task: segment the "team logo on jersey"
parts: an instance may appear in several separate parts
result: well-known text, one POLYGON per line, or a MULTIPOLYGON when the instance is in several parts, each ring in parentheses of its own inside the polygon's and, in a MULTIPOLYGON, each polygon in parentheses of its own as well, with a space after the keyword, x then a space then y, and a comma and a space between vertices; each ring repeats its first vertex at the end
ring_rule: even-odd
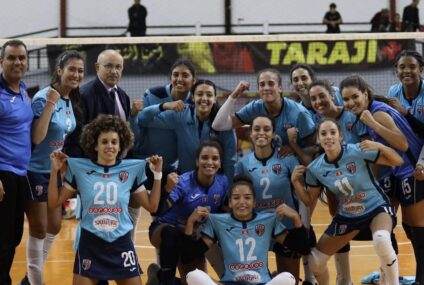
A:
POLYGON ((250 172, 252 172, 256 170, 258 168, 254 167, 250 169, 247 170, 250 172))
POLYGON ((332 171, 326 171, 323 175, 323 177, 327 177, 331 172, 332 171))
POLYGON ((344 225, 339 225, 339 226, 338 230, 339 234, 344 234, 347 229, 347 225, 343 224, 344 225))
POLYGON ((83 259, 82 262, 82 268, 85 270, 89 270, 91 267, 91 260, 89 259, 83 259))
POLYGON ((262 236, 264 234, 265 230, 265 225, 261 224, 259 224, 255 226, 255 231, 258 236, 262 236))
POLYGON ((121 171, 119 174, 119 178, 122 183, 125 183, 128 179, 129 173, 126 171, 121 171))
POLYGON ((43 186, 41 185, 36 185, 35 188, 36 196, 41 196, 43 193, 43 186))
POLYGON ((337 170, 336 172, 336 176, 342 176, 343 174, 344 173, 340 170, 337 170))
POLYGON ((353 162, 346 164, 346 167, 348 171, 352 174, 354 174, 356 171, 356 164, 353 162))
POLYGON ((282 168, 281 164, 274 164, 272 167, 272 171, 276 174, 279 175, 277 174, 281 174, 282 170, 282 168))
POLYGON ((350 132, 352 131, 353 127, 353 123, 349 122, 348 121, 345 125, 346 129, 350 132))
MULTIPOLYGON (((424 106, 422 105, 418 105, 416 108, 418 114, 423 115, 424 115, 424 106)), ((411 111, 413 110, 411 109, 410 109, 411 111)))
POLYGON ((214 194, 213 197, 214 204, 218 204, 220 200, 220 196, 222 195, 218 194, 214 194))

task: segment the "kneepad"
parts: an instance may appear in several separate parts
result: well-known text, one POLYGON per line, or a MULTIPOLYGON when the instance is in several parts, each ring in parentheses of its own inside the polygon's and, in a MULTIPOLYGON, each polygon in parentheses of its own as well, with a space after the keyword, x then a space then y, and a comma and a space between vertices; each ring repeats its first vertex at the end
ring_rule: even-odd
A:
POLYGON ((216 283, 212 281, 212 279, 204 272, 200 270, 196 269, 195 270, 188 273, 186 277, 187 284, 190 285, 216 285, 216 283))
POLYGON ((287 272, 284 272, 280 273, 265 285, 280 285, 282 284, 287 285, 294 285, 296 284, 296 280, 294 276, 291 273, 287 272))
POLYGON ((375 249, 378 256, 382 257, 390 255, 392 255, 394 252, 392 245, 390 234, 388 231, 384 230, 378 230, 373 233, 373 244, 375 249))
POLYGON ((325 254, 321 252, 318 249, 314 248, 311 251, 311 253, 308 258, 309 267, 312 272, 317 273, 324 271, 326 267, 326 265, 330 257, 330 256, 325 254))

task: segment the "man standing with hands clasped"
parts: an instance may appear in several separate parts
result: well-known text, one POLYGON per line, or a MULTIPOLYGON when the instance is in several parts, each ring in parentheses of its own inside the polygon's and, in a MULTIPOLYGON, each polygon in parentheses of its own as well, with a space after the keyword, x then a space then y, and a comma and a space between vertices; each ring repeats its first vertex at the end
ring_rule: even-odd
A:
POLYGON ((134 0, 134 4, 128 9, 129 24, 128 29, 129 32, 132 37, 143 36, 147 35, 146 34, 146 23, 147 11, 146 7, 140 4, 140 0, 134 0))

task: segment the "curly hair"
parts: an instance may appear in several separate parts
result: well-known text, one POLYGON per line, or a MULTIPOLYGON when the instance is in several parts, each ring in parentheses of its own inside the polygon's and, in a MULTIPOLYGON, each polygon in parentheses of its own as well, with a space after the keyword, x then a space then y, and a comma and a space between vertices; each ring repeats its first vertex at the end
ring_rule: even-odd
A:
POLYGON ((97 151, 94 149, 97 145, 100 134, 108 132, 116 132, 119 137, 120 152, 118 153, 118 157, 119 157, 134 145, 134 135, 130 128, 128 123, 117 116, 111 115, 99 115, 98 117, 84 127, 81 136, 80 140, 80 144, 87 156, 93 159, 97 159, 98 155, 97 151))

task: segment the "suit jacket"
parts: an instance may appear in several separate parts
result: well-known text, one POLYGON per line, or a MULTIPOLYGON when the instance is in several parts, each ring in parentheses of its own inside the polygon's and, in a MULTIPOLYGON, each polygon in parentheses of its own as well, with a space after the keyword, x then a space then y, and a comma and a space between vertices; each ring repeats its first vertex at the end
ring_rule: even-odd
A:
MULTIPOLYGON (((95 79, 87 83, 80 87, 81 99, 81 103, 84 115, 84 124, 88 123, 94 119, 100 114, 114 114, 115 106, 115 97, 108 93, 107 89, 105 87, 97 76, 95 79)), ((118 91, 117 89, 118 96, 126 116, 127 121, 130 113, 130 99, 126 92, 118 86, 118 91)))

